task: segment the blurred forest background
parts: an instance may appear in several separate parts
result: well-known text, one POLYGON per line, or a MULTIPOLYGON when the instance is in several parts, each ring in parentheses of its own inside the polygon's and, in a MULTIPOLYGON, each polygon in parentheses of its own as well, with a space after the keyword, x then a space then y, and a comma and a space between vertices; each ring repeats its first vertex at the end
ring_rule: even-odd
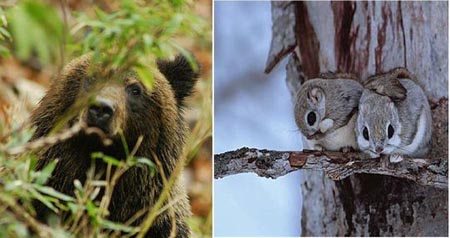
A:
MULTIPOLYGON (((76 57, 88 52, 94 52, 109 66, 118 67, 123 65, 134 68, 144 80, 151 83, 152 79, 149 68, 153 67, 149 57, 167 58, 180 53, 192 59, 191 54, 199 61, 201 69, 201 76, 194 95, 189 100, 185 115, 189 122, 191 130, 184 155, 188 162, 184 173, 194 217, 189 221, 195 237, 210 237, 212 228, 212 174, 211 161, 212 145, 211 132, 212 128, 211 99, 212 95, 211 58, 211 20, 212 2, 208 0, 136 1, 116 0, 34 0, 1 0, 0 5, 0 214, 0 237, 26 237, 30 235, 28 228, 35 221, 26 217, 30 208, 19 206, 21 201, 45 192, 36 189, 29 164, 30 156, 13 157, 3 152, 7 149, 23 145, 30 138, 31 132, 24 127, 31 112, 45 93, 51 82, 66 63, 76 57)), ((99 227, 97 237, 109 237, 108 233, 102 233, 103 229, 126 230, 126 228, 109 224, 109 226, 99 227)), ((48 231, 54 237, 70 237, 76 233, 69 234, 56 228, 48 231)), ((61 199, 57 194, 46 194, 47 197, 55 196, 61 199)))

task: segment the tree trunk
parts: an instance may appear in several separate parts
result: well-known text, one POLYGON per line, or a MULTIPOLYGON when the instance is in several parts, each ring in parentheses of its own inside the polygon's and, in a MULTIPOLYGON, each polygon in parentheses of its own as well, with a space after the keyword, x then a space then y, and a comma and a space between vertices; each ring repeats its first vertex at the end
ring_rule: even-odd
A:
MULTIPOLYGON (((433 132, 432 149, 428 159, 437 161, 447 174, 448 168, 448 63, 448 2, 276 2, 272 2, 273 34, 272 43, 266 66, 267 74, 285 56, 290 55, 287 70, 288 84, 301 83, 305 80, 316 77, 322 72, 329 71, 351 73, 363 80, 371 75, 384 72, 397 67, 404 67, 414 74, 425 91, 432 105, 443 98, 440 112, 433 112, 433 132)), ((334 181, 327 178, 323 172, 303 170, 303 181, 302 236, 448 236, 448 190, 418 184, 408 180, 384 175, 358 174, 340 181, 334 181)))

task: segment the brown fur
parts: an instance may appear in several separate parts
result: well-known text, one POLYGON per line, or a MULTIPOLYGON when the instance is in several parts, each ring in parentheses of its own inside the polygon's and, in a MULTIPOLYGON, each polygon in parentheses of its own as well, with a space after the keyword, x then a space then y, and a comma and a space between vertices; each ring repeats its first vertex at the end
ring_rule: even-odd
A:
MULTIPOLYGON (((50 161, 59 160, 48 183, 48 185, 63 193, 73 195, 74 188, 73 181, 78 178, 84 184, 87 171, 95 161, 96 172, 100 175, 104 175, 106 164, 99 160, 91 160, 91 152, 99 151, 119 159, 125 159, 125 154, 118 132, 122 130, 131 151, 140 135, 144 137, 143 141, 135 156, 152 159, 155 153, 163 167, 166 177, 170 176, 182 151, 187 131, 187 127, 182 115, 184 98, 192 93, 197 75, 184 57, 178 56, 174 61, 158 61, 158 67, 162 73, 154 72, 154 84, 151 91, 144 87, 135 73, 129 72, 122 74, 109 74, 111 78, 106 78, 99 73, 99 69, 91 66, 91 57, 87 55, 74 60, 66 66, 32 115, 32 121, 36 128, 33 139, 48 135, 58 122, 68 116, 67 124, 86 119, 86 103, 78 104, 79 100, 91 96, 100 96, 111 101, 115 109, 107 134, 114 140, 112 146, 104 146, 97 136, 82 133, 68 140, 44 149, 39 154, 38 170, 44 168, 50 161), (127 91, 131 84, 138 84, 143 91, 140 96, 134 96, 127 91)), ((160 172, 152 178, 148 167, 131 167, 122 175, 115 187, 109 207, 109 220, 120 222, 125 222, 141 209, 152 207, 157 200, 163 188, 163 182, 160 172)), ((171 197, 180 200, 172 206, 176 217, 177 237, 189 237, 189 229, 186 223, 190 211, 186 193, 177 182, 171 190, 171 197)), ((171 229, 171 217, 168 211, 161 213, 148 233, 148 237, 168 237, 171 229)), ((45 220, 50 210, 40 203, 36 203, 36 209, 39 219, 45 220)), ((146 216, 142 216, 132 225, 139 225, 146 216)))
POLYGON ((417 80, 413 74, 409 72, 406 68, 399 67, 391 70, 385 73, 384 73, 369 77, 364 84, 364 87, 376 93, 384 96, 388 96, 389 98, 395 102, 399 102, 403 101, 406 97, 407 91, 404 87, 400 82, 399 79, 404 78, 409 79, 418 84, 417 80))

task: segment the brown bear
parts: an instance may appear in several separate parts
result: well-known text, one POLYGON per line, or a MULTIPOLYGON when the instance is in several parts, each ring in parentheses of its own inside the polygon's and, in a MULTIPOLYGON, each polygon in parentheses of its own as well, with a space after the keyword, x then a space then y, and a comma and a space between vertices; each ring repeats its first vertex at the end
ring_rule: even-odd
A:
MULTIPOLYGON (((74 195, 74 180, 78 178, 83 184, 86 179, 88 170, 94 163, 96 172, 104 175, 107 164, 101 160, 91 158, 92 152, 100 152, 118 159, 125 159, 125 149, 119 133, 122 133, 130 150, 134 147, 139 137, 143 135, 143 140, 135 155, 153 160, 155 154, 161 163, 166 177, 170 177, 181 154, 187 131, 187 126, 183 117, 184 99, 192 93, 198 75, 186 58, 180 55, 172 61, 157 60, 157 65, 160 72, 155 72, 153 87, 145 87, 135 72, 101 74, 101 67, 93 63, 91 55, 85 55, 69 63, 54 82, 36 110, 32 113, 31 120, 36 129, 32 140, 48 135, 63 118, 69 116, 67 121, 68 127, 82 119, 88 126, 102 130, 112 141, 112 145, 104 145, 98 135, 81 132, 66 140, 45 148, 38 153, 39 160, 36 169, 41 170, 51 161, 58 159, 56 166, 46 185, 68 195, 74 195), (94 101, 84 106, 76 106, 79 99, 89 97, 94 101)), ((125 222, 138 212, 144 209, 150 210, 159 197, 163 188, 163 178, 159 172, 152 176, 149 166, 135 166, 127 170, 119 179, 114 188, 108 209, 109 213, 108 219, 117 222, 125 222)), ((170 197, 176 198, 176 202, 172 207, 175 214, 177 237, 188 237, 190 233, 186 220, 190 215, 190 208, 185 190, 178 182, 171 188, 170 197)), ((172 228, 173 216, 167 210, 158 216, 147 234, 148 237, 168 237, 172 228)), ((38 218, 44 221, 49 214, 49 208, 36 201, 35 207, 38 218)), ((132 224, 138 227, 145 218, 144 214, 132 224)))

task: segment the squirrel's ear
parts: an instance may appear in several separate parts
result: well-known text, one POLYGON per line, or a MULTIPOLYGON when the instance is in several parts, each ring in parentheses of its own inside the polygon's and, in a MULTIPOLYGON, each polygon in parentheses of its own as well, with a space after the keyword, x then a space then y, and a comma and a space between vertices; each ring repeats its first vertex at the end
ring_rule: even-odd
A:
POLYGON ((178 105, 183 106, 183 104, 185 97, 191 95, 199 73, 199 65, 195 59, 193 63, 197 66, 195 70, 191 64, 186 57, 180 54, 175 59, 170 61, 166 60, 158 59, 157 63, 159 71, 164 75, 169 82, 175 94, 178 105))
POLYGON ((392 101, 397 102, 401 101, 405 99, 407 95, 407 91, 405 87, 401 83, 399 80, 399 77, 412 77, 407 70, 401 69, 395 69, 390 72, 380 75, 373 76, 368 79, 364 85, 365 88, 377 93, 381 95, 388 96, 392 101))
POLYGON ((320 104, 324 99, 324 94, 322 90, 322 89, 315 87, 316 88, 312 88, 307 94, 308 99, 311 103, 316 104, 320 104))
POLYGON ((398 79, 394 79, 389 81, 393 84, 388 85, 386 86, 391 88, 391 90, 386 90, 387 92, 387 96, 389 97, 395 102, 401 101, 405 99, 407 95, 407 91, 405 87, 402 85, 398 79))

